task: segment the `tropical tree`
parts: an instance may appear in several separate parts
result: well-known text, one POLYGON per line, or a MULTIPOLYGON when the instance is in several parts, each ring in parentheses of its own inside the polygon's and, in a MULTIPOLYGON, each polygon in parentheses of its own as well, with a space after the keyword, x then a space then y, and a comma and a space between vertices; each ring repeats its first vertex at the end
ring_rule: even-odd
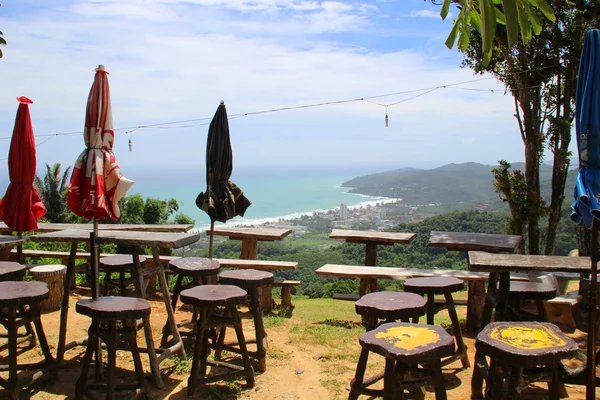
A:
POLYGON ((36 173, 34 184, 47 210, 47 212, 44 218, 53 223, 68 222, 72 219, 68 214, 69 212, 66 203, 68 184, 68 178, 70 173, 71 167, 67 167, 63 174, 61 174, 61 163, 56 163, 53 165, 46 164, 46 172, 42 180, 36 173))
MULTIPOLYGON (((513 96, 518 130, 523 141, 525 153, 525 171, 512 171, 509 163, 502 161, 494 172, 497 190, 508 204, 511 212, 510 233, 522 235, 526 239, 527 251, 531 254, 553 254, 557 226, 560 221, 570 154, 568 149, 570 145, 579 62, 585 32, 600 23, 600 10, 592 0, 573 2, 556 0, 554 4, 555 22, 538 17, 542 28, 538 35, 525 42, 521 40, 513 47, 507 39, 504 26, 498 29, 494 38, 493 54, 486 65, 486 51, 478 40, 472 41, 468 47, 460 49, 464 54, 464 64, 478 73, 489 72, 503 83, 513 96), (553 155, 552 191, 550 199, 544 200, 540 193, 540 168, 546 147, 553 155), (540 229, 540 219, 547 216, 548 228, 544 234, 540 229)), ((471 28, 470 35, 476 39, 479 34, 478 29, 471 28)))

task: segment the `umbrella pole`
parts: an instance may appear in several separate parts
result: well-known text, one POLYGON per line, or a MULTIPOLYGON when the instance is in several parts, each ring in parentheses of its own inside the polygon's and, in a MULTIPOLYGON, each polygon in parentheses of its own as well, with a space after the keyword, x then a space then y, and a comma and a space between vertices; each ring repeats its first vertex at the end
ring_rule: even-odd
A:
POLYGON ((211 219, 210 235, 209 244, 209 259, 212 259, 213 257, 213 248, 214 224, 214 220, 211 219))
MULTIPOLYGON (((17 255, 18 263, 23 265, 25 264, 24 261, 23 248, 22 244, 18 244, 20 245, 17 245, 17 255)), ((20 237, 22 234, 22 232, 18 230, 17 235, 20 237)))
POLYGON ((589 302, 588 327, 587 360, 587 371, 586 400, 595 400, 596 361, 597 309, 597 285, 598 263, 600 256, 598 246, 598 222, 594 219, 591 234, 591 269, 588 304, 589 302))
POLYGON ((91 279, 92 289, 92 298, 98 297, 99 289, 99 280, 98 257, 99 253, 97 241, 98 233, 98 222, 96 218, 94 218, 93 223, 93 231, 91 234, 90 239, 92 243, 91 249, 91 279))

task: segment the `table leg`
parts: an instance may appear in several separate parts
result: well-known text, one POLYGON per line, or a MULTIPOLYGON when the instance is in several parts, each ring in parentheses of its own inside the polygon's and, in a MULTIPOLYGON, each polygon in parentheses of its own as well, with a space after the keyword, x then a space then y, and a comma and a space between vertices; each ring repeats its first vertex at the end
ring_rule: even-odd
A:
POLYGON ((479 332, 482 326, 481 322, 486 301, 485 285, 483 281, 468 281, 468 293, 467 316, 467 321, 466 325, 467 332, 474 333, 479 332))
POLYGON ((495 321, 506 321, 506 312, 508 308, 509 295, 510 291, 510 273, 506 272, 500 272, 499 275, 499 283, 498 298, 496 308, 495 321))
POLYGON ((242 243, 240 259, 252 260, 256 260, 257 256, 258 240, 255 238, 249 237, 245 237, 242 239, 242 243))
POLYGON ((494 309, 498 300, 498 291, 497 287, 498 281, 498 273, 494 272, 490 272, 488 282, 488 287, 485 304, 483 310, 480 329, 484 327, 490 323, 493 315, 494 309))
POLYGON ((376 266, 377 264, 377 243, 368 242, 366 243, 365 262, 365 266, 376 266))
POLYGON ((360 278, 359 296, 362 297, 366 294, 377 291, 377 281, 376 279, 364 278, 360 278))
POLYGON ((75 272, 75 261, 78 242, 72 242, 71 246, 67 268, 67 272, 64 281, 63 296, 61 306, 60 318, 59 339, 57 347, 57 363, 60 363, 64 358, 67 324, 69 305, 70 282, 72 277, 75 272))
POLYGON ((153 247, 152 252, 156 268, 157 268, 157 274, 161 288, 163 300, 164 301, 168 316, 168 320, 171 330, 175 345, 162 353, 159 362, 177 350, 181 359, 186 360, 186 355, 182 339, 178 330, 174 315, 174 311, 172 307, 168 284, 160 257, 158 248, 153 247))

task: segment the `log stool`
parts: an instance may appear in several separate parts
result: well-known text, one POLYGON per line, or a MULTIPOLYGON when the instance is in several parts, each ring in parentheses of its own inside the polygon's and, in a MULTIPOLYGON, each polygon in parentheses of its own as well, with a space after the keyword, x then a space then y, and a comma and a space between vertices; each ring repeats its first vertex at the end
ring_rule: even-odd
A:
POLYGON ((560 380, 559 361, 574 355, 578 349, 578 345, 571 339, 562 333, 560 329, 553 324, 536 322, 495 322, 486 326, 477 336, 476 345, 475 365, 471 383, 473 399, 483 399, 483 381, 485 376, 486 384, 486 393, 494 398, 501 398, 503 382, 508 380, 508 399, 518 399, 519 393, 527 387, 530 382, 547 381, 549 399, 558 400, 564 391, 560 380), (490 357, 491 364, 488 368, 486 356, 490 357), (534 368, 536 373, 531 374, 534 368))
MULTIPOLYGON (((219 283, 222 284, 238 286, 248 292, 250 300, 250 305, 249 309, 253 319, 255 330, 255 338, 257 349, 255 352, 249 352, 250 355, 256 358, 259 362, 259 372, 266 372, 266 350, 268 346, 267 339, 267 334, 264 328, 262 312, 259 295, 259 288, 273 284, 274 280, 273 273, 251 269, 244 270, 231 270, 222 272, 219 277, 219 283)), ((224 342, 226 331, 226 326, 223 326, 219 334, 215 350, 215 357, 218 358, 222 350, 226 350, 239 353, 240 349, 233 344, 225 344, 224 342)))
MULTIPOLYGON (((418 318, 425 313, 426 302, 420 295, 409 293, 387 291, 373 292, 365 295, 354 303, 356 312, 362 316, 368 332, 378 327, 381 319, 389 322, 400 320, 407 323, 411 317, 414 322, 418 322, 418 318)), ((372 391, 368 387, 385 377, 383 372, 365 379, 364 376, 368 360, 369 350, 363 347, 361 351, 357 367, 356 374, 350 385, 351 394, 350 398, 355 398, 360 394, 367 394, 372 391)))
MULTIPOLYGON (((447 396, 440 361, 442 357, 451 356, 454 352, 454 340, 444 329, 438 326, 419 324, 395 323, 384 323, 377 328, 360 335, 359 342, 362 348, 385 357, 384 390, 367 389, 363 393, 372 396, 383 396, 384 400, 403 399, 403 389, 421 388, 429 381, 434 384, 436 400, 446 400, 447 396), (415 380, 415 371, 424 377, 415 380), (427 367, 419 369, 419 364, 427 367), (410 380, 406 379, 408 374, 410 380)), ((355 390, 353 386, 348 399, 354 400, 358 398, 359 392, 355 390)), ((359 361, 356 374, 359 375, 361 366, 359 361)))
POLYGON ((0 370, 9 372, 8 379, 0 378, 0 383, 9 393, 9 398, 15 400, 19 398, 19 393, 22 386, 26 386, 51 371, 54 361, 49 348, 40 318, 40 302, 48 297, 49 293, 47 285, 42 282, 26 282, 6 281, 0 283, 0 322, 8 332, 8 365, 0 365, 0 370), (40 346, 44 356, 44 361, 32 364, 17 364, 17 328, 30 323, 34 324, 40 346), (42 374, 35 374, 29 383, 18 382, 18 370, 42 369, 42 374))
MULTIPOLYGON (((137 295, 142 298, 144 297, 144 288, 139 287, 138 281, 136 277, 138 273, 133 259, 133 255, 123 255, 106 256, 99 259, 99 270, 106 273, 103 285, 103 296, 108 296, 111 287, 119 289, 119 294, 125 297, 127 285, 135 284, 137 295), (113 279, 112 275, 114 273, 119 275, 118 281, 113 279), (130 272, 130 278, 126 279, 125 274, 130 272)), ((139 255, 140 264, 144 268, 146 261, 146 257, 142 255, 139 255)))
POLYGON ((39 265, 31 268, 29 271, 32 277, 37 281, 48 283, 49 293, 49 297, 40 303, 40 310, 56 310, 60 308, 64 289, 64 281, 67 271, 67 267, 63 265, 39 265))
POLYGON ((76 383, 75 399, 87 398, 95 399, 90 390, 100 390, 106 392, 106 399, 115 399, 115 391, 134 390, 136 396, 142 393, 144 389, 144 374, 140 357, 140 352, 137 345, 135 320, 142 319, 147 323, 151 311, 150 304, 147 300, 133 297, 122 297, 108 296, 93 299, 81 300, 76 303, 76 311, 93 319, 88 331, 88 339, 86 351, 82 363, 81 375, 76 383), (137 384, 125 384, 117 385, 115 378, 117 345, 125 341, 132 355, 137 380, 137 384), (104 341, 107 347, 107 353, 108 363, 106 371, 106 384, 88 384, 87 380, 91 362, 100 340, 104 341))
MULTIPOLYGON (((175 311, 179 296, 182 290, 199 285, 199 279, 202 284, 208 284, 211 277, 215 277, 216 284, 216 277, 220 270, 220 265, 217 260, 197 257, 188 257, 173 260, 169 262, 169 270, 177 274, 177 278, 175 286, 173 290, 172 299, 172 307, 175 311), (192 278, 191 282, 184 286, 182 281, 186 277, 192 278)), ((166 348, 168 343, 168 338, 171 334, 171 328, 167 319, 162 331, 161 347, 166 348)), ((178 324, 178 327, 184 326, 190 323, 196 321, 196 310, 191 320, 184 321, 178 324)))
POLYGON ((248 388, 254 387, 254 371, 251 364, 244 337, 241 320, 236 307, 244 302, 247 292, 239 287, 230 285, 201 285, 182 291, 180 295, 183 303, 192 305, 199 308, 199 318, 197 322, 195 346, 191 372, 188 381, 188 396, 192 396, 199 385, 237 376, 245 376, 248 388), (209 338, 213 328, 219 328, 224 326, 231 326, 235 329, 242 359, 243 367, 226 362, 207 360, 210 350, 209 338), (232 371, 206 377, 206 365, 211 365, 231 369, 232 371), (218 311, 218 306, 225 309, 218 311))
MULTIPOLYGON (((541 322, 547 322, 548 318, 546 308, 544 304, 544 300, 549 300, 556 297, 556 288, 551 284, 535 282, 511 281, 510 285, 509 300, 511 302, 518 302, 528 300, 535 301, 538 312, 537 319, 541 322)), ((516 310, 512 310, 515 315, 519 320, 524 316, 516 310)))
POLYGON ((448 308, 448 313, 451 320, 457 347, 456 353, 441 362, 443 366, 450 364, 460 358, 463 368, 469 368, 470 364, 467 353, 467 348, 464 342, 460 325, 451 293, 464 290, 464 281, 453 277, 427 277, 425 278, 413 278, 404 282, 404 291, 423 295, 427 294, 427 325, 434 325, 434 314, 444 308, 448 308), (436 293, 445 295, 445 304, 436 309, 435 298, 436 293))

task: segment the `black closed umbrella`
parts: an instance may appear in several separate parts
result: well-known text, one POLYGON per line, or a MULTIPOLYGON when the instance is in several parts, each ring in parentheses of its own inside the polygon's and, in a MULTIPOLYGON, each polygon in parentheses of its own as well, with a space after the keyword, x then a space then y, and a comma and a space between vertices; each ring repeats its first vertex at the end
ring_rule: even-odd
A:
POLYGON ((225 222, 237 216, 242 216, 251 203, 244 195, 242 190, 229 180, 233 169, 233 159, 226 108, 223 102, 221 102, 210 124, 208 133, 206 151, 206 177, 207 187, 205 192, 199 194, 196 200, 196 205, 208 214, 211 220, 209 252, 209 257, 212 258, 213 252, 213 233, 215 221, 225 222))

